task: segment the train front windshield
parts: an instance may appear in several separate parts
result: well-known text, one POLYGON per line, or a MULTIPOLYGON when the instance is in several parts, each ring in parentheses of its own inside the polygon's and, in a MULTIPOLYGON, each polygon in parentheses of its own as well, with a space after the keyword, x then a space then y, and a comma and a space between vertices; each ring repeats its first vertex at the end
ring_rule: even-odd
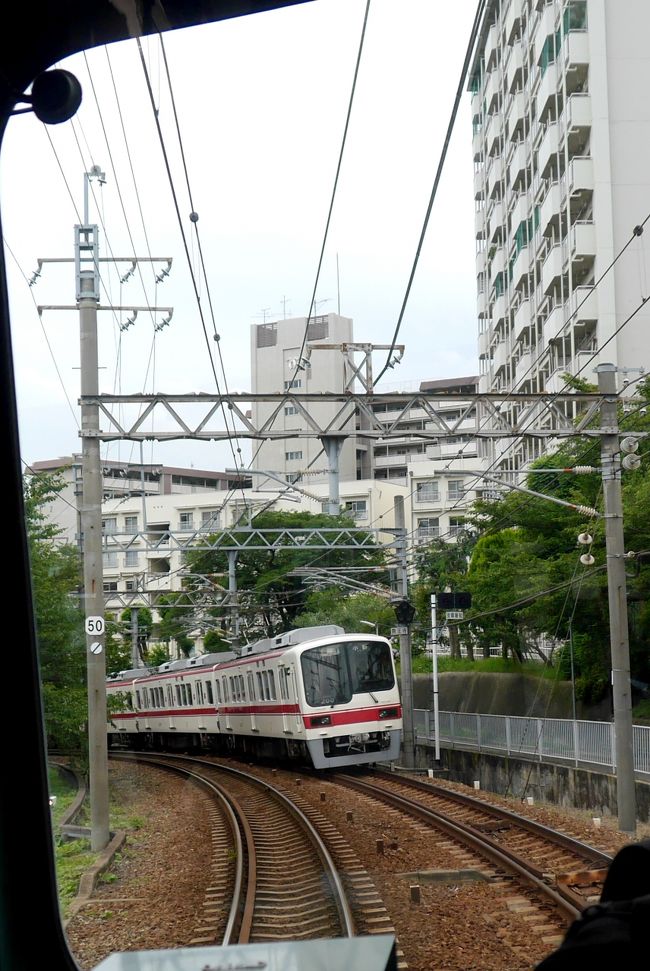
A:
POLYGON ((379 692, 393 688, 395 683, 390 647, 385 643, 373 641, 356 641, 328 644, 307 650, 300 657, 307 704, 313 707, 349 703, 355 694, 379 692))

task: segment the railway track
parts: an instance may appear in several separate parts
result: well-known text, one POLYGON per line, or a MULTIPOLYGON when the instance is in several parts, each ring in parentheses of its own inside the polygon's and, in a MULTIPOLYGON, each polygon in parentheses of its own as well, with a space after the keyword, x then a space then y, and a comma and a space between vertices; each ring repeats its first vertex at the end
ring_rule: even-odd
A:
MULTIPOLYGON (((386 909, 353 850, 332 824, 302 797, 297 784, 295 793, 261 779, 238 767, 194 757, 159 755, 129 755, 121 753, 110 756, 166 769, 183 774, 214 797, 209 887, 205 891, 202 914, 189 945, 223 944, 339 938, 376 933, 395 933, 386 909)), ((408 967, 398 946, 398 967, 408 967)))
POLYGON ((377 770, 366 775, 335 773, 330 780, 365 794, 443 831, 450 837, 490 860, 493 865, 523 881, 545 900, 546 904, 555 909, 566 923, 576 918, 587 905, 597 901, 612 857, 593 847, 510 811, 491 805, 483 800, 438 786, 432 782, 395 776, 389 772, 377 770))

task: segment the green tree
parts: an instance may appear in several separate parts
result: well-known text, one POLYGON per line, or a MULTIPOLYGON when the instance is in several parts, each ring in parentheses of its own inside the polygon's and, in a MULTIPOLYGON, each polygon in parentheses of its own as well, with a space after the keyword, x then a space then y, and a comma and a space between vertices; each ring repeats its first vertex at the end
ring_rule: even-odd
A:
POLYGON ((60 477, 51 475, 34 475, 24 477, 24 501, 34 599, 35 623, 37 634, 48 748, 88 751, 84 728, 87 718, 87 696, 84 627, 79 595, 81 581, 79 555, 75 547, 57 542, 61 530, 48 520, 45 509, 64 488, 60 477))
MULTIPOLYGON (((369 540, 362 549, 331 548, 322 550, 302 549, 292 546, 238 552, 236 569, 239 609, 246 617, 248 636, 272 636, 296 626, 298 617, 304 609, 309 591, 302 576, 294 572, 297 568, 313 566, 317 569, 355 567, 355 577, 363 582, 377 582, 377 574, 369 569, 384 564, 384 551, 369 540)), ((266 535, 268 542, 281 541, 283 534, 292 529, 342 528, 355 529, 354 522, 347 515, 333 516, 303 512, 287 512, 265 511, 252 520, 252 528, 268 531, 266 535)), ((202 578, 214 579, 228 572, 227 554, 219 550, 207 551, 188 551, 186 560, 190 576, 188 587, 205 590, 202 578)), ((229 612, 220 607, 218 593, 210 613, 220 625, 229 612)))
MULTIPOLYGON (((415 556, 418 579, 413 588, 413 600, 419 621, 425 631, 431 628, 431 594, 448 590, 455 592, 468 590, 466 579, 468 568, 468 561, 476 539, 473 532, 462 530, 455 543, 449 543, 437 537, 425 545, 417 548, 415 556)), ((473 638, 467 635, 467 627, 459 628, 453 624, 449 626, 451 652, 452 656, 459 657, 461 635, 469 656, 473 660, 473 638)), ((438 628, 444 624, 444 613, 436 618, 438 628)))
POLYGON ((390 630, 396 623, 394 610, 386 598, 369 592, 350 593, 338 587, 330 587, 326 589, 312 592, 307 596, 304 609, 296 618, 296 627, 306 627, 333 624, 343 627, 346 632, 373 633, 370 625, 376 625, 377 633, 386 637, 390 635, 390 630))

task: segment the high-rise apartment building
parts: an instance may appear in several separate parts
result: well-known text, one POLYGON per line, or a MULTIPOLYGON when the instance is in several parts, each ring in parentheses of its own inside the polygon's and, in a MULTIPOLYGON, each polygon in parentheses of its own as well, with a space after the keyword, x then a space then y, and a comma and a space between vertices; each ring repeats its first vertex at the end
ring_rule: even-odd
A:
MULTIPOLYGON (((650 224, 642 234, 634 235, 650 211, 650 2, 637 0, 487 0, 470 76, 475 174, 480 391, 565 391, 565 372, 595 383, 594 366, 608 361, 619 367, 619 388, 627 369, 650 368, 650 302, 625 323, 647 297, 650 268, 650 224)), ((493 455, 503 468, 517 468, 530 462, 544 447, 540 440, 501 439, 493 455)), ((536 422, 553 421, 541 410, 536 422)))
MULTIPOLYGON (((350 367, 340 347, 353 341, 353 323, 351 319, 332 313, 310 318, 301 317, 251 325, 251 390, 255 393, 276 393, 284 391, 299 393, 335 392, 343 394, 351 377, 350 367)), ((286 431, 297 433, 308 426, 305 416, 298 406, 287 402, 269 425, 270 436, 260 447, 258 442, 253 443, 251 467, 256 470, 273 472, 291 481, 300 476, 305 482, 327 477, 329 462, 319 438, 273 437, 275 433, 286 431)), ((345 440, 339 456, 340 481, 357 479, 355 426, 353 418, 349 424, 350 437, 345 440)), ((318 403, 308 406, 312 415, 322 428, 334 419, 340 408, 338 403, 318 403)), ((252 415, 256 427, 268 422, 277 410, 275 402, 253 402, 252 415)), ((260 488, 264 480, 257 474, 253 486, 260 488)))

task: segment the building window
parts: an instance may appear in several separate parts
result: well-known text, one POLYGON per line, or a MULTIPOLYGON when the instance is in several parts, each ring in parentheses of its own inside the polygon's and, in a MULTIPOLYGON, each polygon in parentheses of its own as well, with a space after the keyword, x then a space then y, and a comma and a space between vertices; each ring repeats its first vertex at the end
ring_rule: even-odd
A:
POLYGON ((449 534, 452 537, 457 537, 464 528, 464 520, 459 517, 450 517, 449 534))
POLYGON ((118 590, 118 585, 117 581, 112 581, 108 582, 103 582, 103 589, 104 593, 116 593, 118 590))
POLYGON ((439 501, 439 486, 438 482, 428 481, 426 482, 420 482, 416 484, 416 501, 421 502, 435 502, 439 501))
POLYGON ((134 592, 137 588, 137 582, 134 580, 125 580, 125 588, 126 592, 134 592))
POLYGON ((193 531, 193 512, 179 512, 179 527, 180 531, 193 531))
POLYGON ((284 408, 284 416, 290 416, 298 414, 298 409, 294 405, 290 405, 284 408))
POLYGON ((302 380, 299 378, 295 378, 288 381, 284 381, 284 389, 288 390, 302 387, 302 380))
POLYGON ((345 511, 350 512, 355 520, 364 520, 368 518, 367 500, 352 500, 345 503, 345 511))
POLYGON ((111 551, 109 552, 103 552, 103 564, 104 568, 109 567, 117 568, 117 551, 111 551))
POLYGON ((125 567, 137 567, 139 564, 139 551, 135 550, 128 550, 125 554, 125 567))
POLYGON ((428 541, 439 536, 439 518, 422 518, 417 520, 417 533, 419 541, 428 541))
POLYGON ((285 452, 285 460, 290 461, 301 460, 303 455, 302 450, 292 451, 285 452))
POLYGON ((108 517, 103 519, 102 520, 102 529, 103 535, 109 535, 117 533, 117 517, 108 517))
POLYGON ((208 531, 218 529, 220 520, 219 510, 201 510, 201 531, 208 531))
POLYGON ((124 529, 126 534, 136 534, 138 531, 138 519, 137 515, 130 515, 125 517, 125 525, 124 529))
POLYGON ((464 480, 448 480, 448 497, 450 500, 461 499, 464 495, 464 480))

